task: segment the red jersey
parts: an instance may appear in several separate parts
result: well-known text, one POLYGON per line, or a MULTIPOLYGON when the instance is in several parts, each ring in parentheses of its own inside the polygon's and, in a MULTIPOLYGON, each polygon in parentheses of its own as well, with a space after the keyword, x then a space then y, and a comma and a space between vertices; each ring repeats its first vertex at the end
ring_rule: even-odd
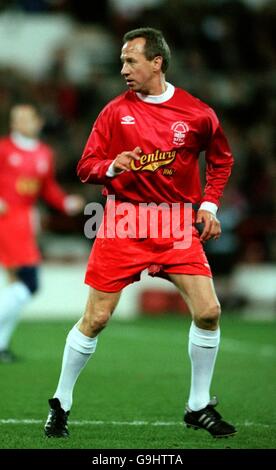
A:
POLYGON ((187 202, 198 204, 207 201, 218 205, 225 185, 230 175, 233 158, 227 141, 215 112, 205 104, 185 91, 168 84, 168 88, 164 95, 155 97, 143 96, 130 90, 111 101, 100 113, 94 125, 78 165, 78 174, 82 182, 104 184, 104 194, 115 195, 116 199, 133 202, 160 203, 187 202), (105 176, 109 166, 120 152, 132 150, 137 146, 142 149, 139 161, 132 161, 131 170, 112 177, 105 176), (206 186, 202 197, 198 159, 201 151, 205 151, 206 164, 206 186))
POLYGON ((37 264, 40 260, 40 255, 39 250, 36 244, 34 227, 32 213, 32 208, 38 197, 41 197, 51 205, 60 210, 64 210, 64 201, 66 196, 54 179, 53 162, 51 149, 47 145, 40 143, 32 150, 27 150, 20 147, 9 137, 0 139, 0 198, 7 206, 7 211, 0 215, 0 263, 8 267, 16 267, 37 264))
POLYGON ((41 197, 51 205, 60 210, 64 211, 64 200, 66 196, 54 178, 53 157, 51 149, 45 143, 39 143, 35 149, 31 150, 26 150, 21 147, 18 147, 10 137, 0 138, 0 199, 3 199, 8 205, 9 209, 20 206, 32 206, 36 201, 38 197, 41 197))

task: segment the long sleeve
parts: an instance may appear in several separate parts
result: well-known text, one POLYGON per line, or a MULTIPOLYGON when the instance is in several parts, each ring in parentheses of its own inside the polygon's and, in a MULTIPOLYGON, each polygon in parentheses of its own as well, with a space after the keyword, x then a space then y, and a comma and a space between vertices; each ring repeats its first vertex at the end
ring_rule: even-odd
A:
POLYGON ((77 173, 82 183, 105 184, 109 178, 106 173, 113 159, 109 157, 109 153, 111 145, 111 132, 112 126, 110 122, 111 118, 107 109, 105 108, 100 114, 94 125, 83 152, 81 159, 78 164, 77 169, 77 173))
POLYGON ((49 161, 49 169, 44 179, 42 187, 40 192, 40 196, 51 206, 65 213, 65 202, 67 195, 61 187, 57 182, 55 178, 55 174, 53 160, 52 156, 50 156, 49 161))
POLYGON ((215 204, 219 207, 219 201, 223 193, 224 188, 229 178, 234 160, 226 138, 220 125, 218 124, 212 135, 207 147, 205 156, 206 160, 206 184, 204 190, 204 195, 201 202, 207 201, 215 204))

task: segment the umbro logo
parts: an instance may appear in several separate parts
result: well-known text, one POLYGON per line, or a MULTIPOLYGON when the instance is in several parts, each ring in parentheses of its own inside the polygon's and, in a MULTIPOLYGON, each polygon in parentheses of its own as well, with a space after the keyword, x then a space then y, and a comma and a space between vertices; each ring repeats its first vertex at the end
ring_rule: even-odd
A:
POLYGON ((135 123, 135 118, 132 116, 128 115, 121 118, 121 124, 130 125, 136 124, 135 123))

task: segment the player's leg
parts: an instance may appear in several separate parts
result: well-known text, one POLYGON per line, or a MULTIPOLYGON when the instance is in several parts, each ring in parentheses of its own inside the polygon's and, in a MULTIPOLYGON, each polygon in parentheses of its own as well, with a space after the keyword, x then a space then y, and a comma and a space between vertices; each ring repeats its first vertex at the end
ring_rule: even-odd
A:
POLYGON ((50 408, 50 412, 45 425, 45 434, 49 437, 68 437, 67 418, 72 405, 73 397, 73 389, 81 371, 85 366, 89 359, 96 349, 98 333, 105 327, 115 308, 120 297, 120 292, 111 293, 99 291, 91 288, 89 294, 88 300, 84 314, 80 321, 74 326, 68 334, 64 351, 61 372, 57 388, 53 398, 49 400, 50 408))
POLYGON ((173 274, 170 274, 170 278, 180 290, 188 305, 191 312, 193 321, 190 328, 189 337, 189 354, 191 362, 191 384, 187 411, 185 417, 186 423, 191 421, 191 425, 195 427, 203 427, 216 437, 220 437, 233 434, 236 432, 235 428, 231 425, 222 421, 220 415, 213 409, 214 405, 210 404, 210 388, 220 340, 219 318, 220 316, 220 305, 216 295, 212 279, 206 276, 173 274), (200 418, 204 422, 197 422, 200 418))
POLYGON ((12 335, 16 327, 21 312, 23 308, 30 299, 33 294, 38 290, 38 271, 36 266, 24 266, 19 268, 6 269, 6 271, 9 283, 5 288, 1 290, 0 301, 0 362, 5 363, 9 363, 15 361, 15 357, 9 350, 9 346, 12 335))
POLYGON ((120 296, 120 292, 113 293, 103 292, 91 288, 89 294, 88 300, 84 314, 80 321, 72 328, 67 337, 64 353, 61 373, 57 389, 54 395, 54 397, 59 399, 62 407, 65 411, 69 411, 72 405, 72 396, 75 383, 82 369, 96 349, 97 341, 97 336, 107 323, 116 306, 120 296))
POLYGON ((192 378, 190 394, 188 403, 189 407, 195 411, 205 407, 208 403, 210 399, 209 391, 220 339, 219 323, 220 307, 214 288, 212 279, 206 276, 200 276, 180 275, 171 274, 170 276, 173 281, 180 290, 188 305, 192 315, 193 320, 191 326, 189 336, 189 354, 191 359, 192 369, 192 378))

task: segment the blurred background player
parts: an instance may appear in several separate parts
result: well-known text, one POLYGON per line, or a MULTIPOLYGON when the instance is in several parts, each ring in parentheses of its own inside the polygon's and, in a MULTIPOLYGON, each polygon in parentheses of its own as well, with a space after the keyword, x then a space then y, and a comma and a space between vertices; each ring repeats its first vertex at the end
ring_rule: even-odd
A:
POLYGON ((54 171, 53 154, 52 149, 38 138, 44 123, 39 110, 32 104, 26 103, 13 106, 10 112, 10 135, 0 139, 0 264, 5 268, 9 284, 0 291, 0 362, 5 363, 13 362, 16 358, 9 348, 11 337, 17 324, 20 313, 25 305, 31 298, 38 288, 38 265, 40 261, 40 253, 35 240, 35 227, 34 206, 39 197, 52 207, 69 215, 74 215, 80 212, 85 204, 82 197, 78 195, 68 195, 64 192, 55 179, 54 171))

